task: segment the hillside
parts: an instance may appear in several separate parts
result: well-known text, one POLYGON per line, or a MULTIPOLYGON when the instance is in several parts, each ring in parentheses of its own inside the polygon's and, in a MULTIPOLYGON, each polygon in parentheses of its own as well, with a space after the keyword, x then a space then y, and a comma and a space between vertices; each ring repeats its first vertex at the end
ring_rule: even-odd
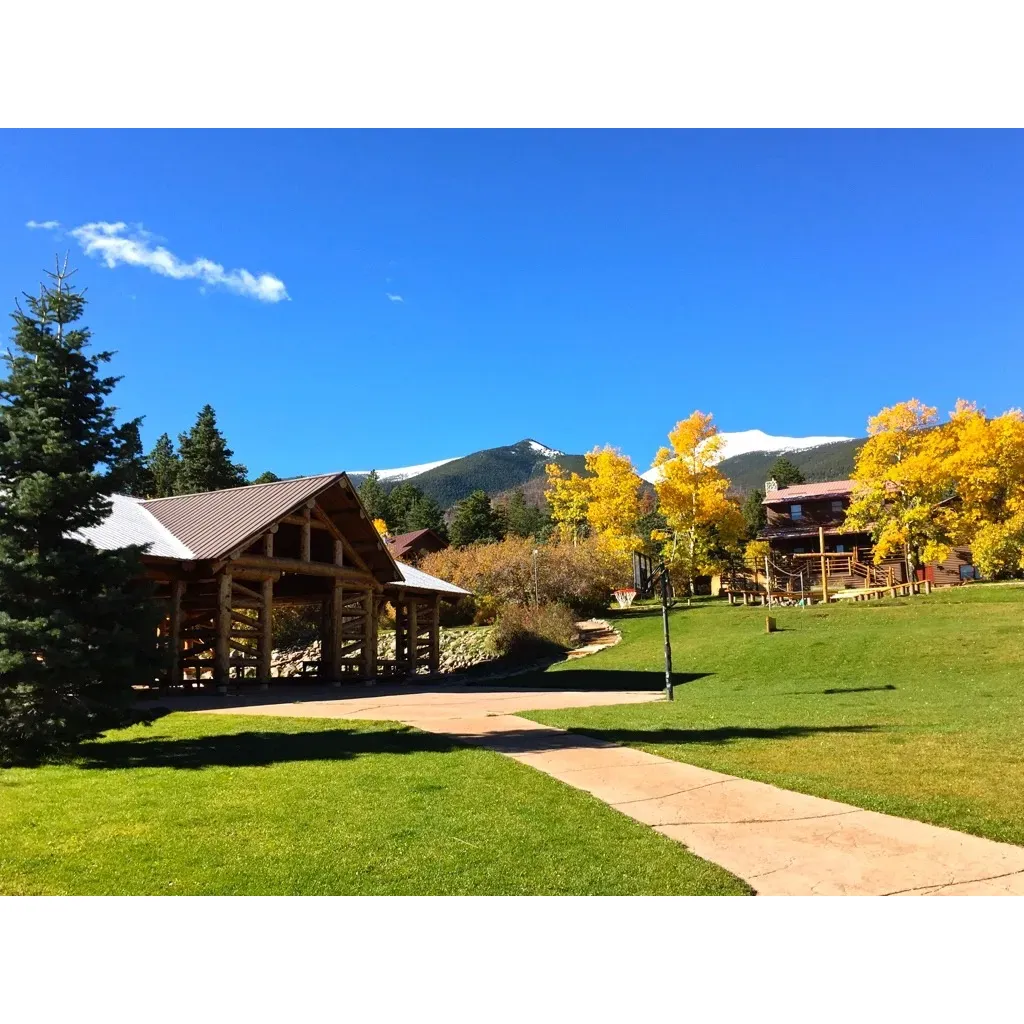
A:
POLYGON ((722 461, 719 468, 730 481, 734 493, 745 494, 756 488, 763 488, 769 468, 780 455, 784 455, 803 472, 809 482, 816 482, 847 478, 852 473, 856 451, 865 442, 863 438, 827 444, 798 451, 760 451, 744 453, 722 461))
MULTIPOLYGON (((566 455, 528 438, 515 444, 479 451, 463 457, 454 459, 411 477, 409 481, 447 509, 476 490, 483 490, 493 497, 521 486, 532 494, 537 491, 535 501, 539 501, 544 487, 544 464, 554 460, 572 471, 583 472, 583 456, 566 455)), ((358 486, 360 478, 355 478, 358 486)))

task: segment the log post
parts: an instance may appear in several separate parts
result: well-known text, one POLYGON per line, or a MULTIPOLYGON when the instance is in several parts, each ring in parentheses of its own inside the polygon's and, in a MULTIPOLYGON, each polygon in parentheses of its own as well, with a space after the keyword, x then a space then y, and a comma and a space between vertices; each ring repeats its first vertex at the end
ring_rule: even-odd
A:
POLYGON ((415 593, 409 600, 409 651, 407 665, 411 676, 416 676, 416 650, 417 640, 420 630, 420 625, 417 620, 416 611, 417 599, 415 593))
POLYGON ((214 677, 216 688, 219 693, 226 693, 230 675, 230 652, 232 577, 231 572, 222 572, 218 578, 218 591, 217 602, 214 677))
POLYGON ((363 643, 361 671, 363 679, 369 684, 376 680, 377 672, 377 648, 378 644, 377 631, 377 602, 373 589, 368 589, 364 592, 363 601, 363 606, 365 614, 363 625, 363 643))
MULTIPOLYGON (((261 602, 259 615, 260 627, 260 633, 258 643, 258 660, 257 673, 260 689, 265 691, 268 687, 272 668, 273 634, 273 580, 268 578, 261 581, 261 602)), ((272 540, 272 533, 267 535, 272 540)))
POLYGON ((821 564, 822 586, 822 602, 826 604, 829 602, 827 575, 827 562, 825 554, 825 550, 824 531, 823 527, 819 527, 819 545, 821 564))
POLYGON ((181 657, 182 642, 181 637, 181 620, 182 600, 186 584, 181 580, 172 580, 170 587, 168 649, 167 651, 167 686, 174 687, 180 686, 182 682, 181 657))
POLYGON ((334 685, 341 685, 342 661, 341 651, 344 643, 343 616, 344 610, 342 582, 335 579, 329 602, 329 618, 328 637, 322 641, 322 656, 326 663, 328 677, 334 685))
POLYGON ((338 538, 334 538, 334 564, 338 566, 343 566, 344 562, 344 547, 343 542, 338 538))
POLYGON ((302 515, 303 523, 301 527, 301 548, 300 557, 302 561, 307 562, 311 559, 311 518, 312 510, 308 505, 302 509, 302 515))
POLYGON ((429 670, 432 675, 437 675, 440 671, 440 595, 435 594, 434 599, 430 627, 430 641, 429 670))

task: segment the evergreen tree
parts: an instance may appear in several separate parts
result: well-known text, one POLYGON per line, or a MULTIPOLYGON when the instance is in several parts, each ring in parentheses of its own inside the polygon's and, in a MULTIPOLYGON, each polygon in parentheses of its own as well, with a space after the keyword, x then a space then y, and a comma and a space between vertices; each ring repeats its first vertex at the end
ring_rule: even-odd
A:
POLYGON ((523 538, 536 537, 543 532, 547 523, 547 517, 540 509, 527 503, 524 492, 521 488, 517 488, 508 499, 504 506, 505 528, 506 534, 523 538))
POLYGON ((767 513, 763 504, 764 494, 760 489, 755 489, 749 493, 742 507, 742 512, 747 528, 748 533, 751 538, 756 537, 759 531, 765 528, 767 521, 767 513))
POLYGON ((82 317, 85 301, 82 294, 69 287, 65 261, 36 297, 26 295, 26 308, 16 307, 11 349, 5 354, 6 377, 0 381, 0 630, 0 764, 31 763, 69 751, 79 741, 145 717, 131 710, 131 684, 153 678, 157 608, 139 581, 142 574, 139 546, 101 551, 74 535, 103 521, 109 513, 110 476, 133 443, 132 424, 116 426, 114 407, 105 404, 118 379, 100 375, 110 353, 88 354, 89 330, 71 326, 82 317))
POLYGON ((164 433, 159 438, 147 458, 148 469, 152 479, 151 496, 159 498, 171 496, 177 492, 177 480, 180 468, 180 460, 174 449, 173 444, 168 434, 164 433))
POLYGON ((124 443, 118 456, 109 473, 109 493, 117 493, 145 499, 153 495, 153 477, 144 454, 139 429, 141 419, 136 419, 123 425, 124 443))
POLYGON ((245 466, 231 462, 233 452, 227 446, 224 436, 217 427, 215 410, 208 403, 200 412, 192 429, 186 434, 179 435, 179 450, 180 466, 176 482, 176 494, 185 494, 210 491, 244 485, 247 479, 247 470, 245 466))
POLYGON ((478 489, 457 505, 449 529, 451 543, 456 547, 463 547, 473 543, 488 543, 501 540, 504 536, 502 518, 495 511, 487 494, 478 489))
POLYGON ((254 484, 259 484, 277 482, 281 480, 279 476, 270 471, 265 471, 253 480, 250 482, 254 484))
POLYGON ((409 525, 411 516, 415 506, 424 496, 422 491, 412 483, 404 482, 394 487, 388 494, 388 504, 390 517, 387 521, 393 535, 405 533, 417 528, 409 525))
POLYGON ((774 479, 780 488, 806 483, 804 475, 800 469, 786 457, 780 455, 768 470, 768 479, 774 479))
POLYGON ((391 519, 391 508, 388 493, 380 482, 377 472, 373 470, 368 475, 359 488, 359 495, 370 520, 384 520, 390 529, 394 528, 391 519))
POLYGON ((421 492, 411 505, 405 517, 405 532, 426 529, 433 530, 443 537, 447 537, 447 529, 444 523, 444 514, 439 504, 432 498, 421 492))

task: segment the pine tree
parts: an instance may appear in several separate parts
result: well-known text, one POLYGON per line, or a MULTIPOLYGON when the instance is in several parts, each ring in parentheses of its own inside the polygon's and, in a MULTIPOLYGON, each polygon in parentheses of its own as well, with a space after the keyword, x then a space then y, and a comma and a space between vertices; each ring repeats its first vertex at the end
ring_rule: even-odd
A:
POLYGON ((405 482, 399 484, 388 493, 388 506, 390 517, 386 519, 393 535, 409 532, 418 527, 411 526, 410 521, 413 510, 418 501, 423 497, 423 492, 413 484, 405 482))
POLYGON ((0 764, 31 763, 69 751, 78 742, 143 717, 131 709, 131 685, 154 676, 156 609, 142 584, 139 546, 101 551, 74 536, 78 531, 100 524, 109 513, 109 476, 132 443, 131 424, 116 426, 114 407, 105 404, 118 379, 100 375, 110 353, 88 354, 89 330, 71 326, 83 315, 84 296, 69 286, 66 262, 36 296, 26 296, 25 310, 19 304, 13 315, 12 349, 5 355, 6 377, 0 381, 0 628, 0 764))
POLYGON ((502 517, 496 513, 487 494, 478 489, 457 505, 449 529, 451 543, 456 547, 463 547, 473 543, 488 543, 502 540, 504 536, 502 517))
POLYGON ((785 456, 779 456, 768 470, 768 478, 775 480, 779 488, 802 484, 806 482, 805 476, 799 468, 785 456))
POLYGON ((742 512, 747 528, 748 535, 753 539, 767 524, 767 513, 763 504, 764 494, 760 489, 753 489, 748 495, 742 507, 742 512))
POLYGON ((151 496, 159 498, 176 494, 177 480, 180 468, 180 460, 174 449, 173 444, 168 434, 164 433, 159 438, 147 458, 148 467, 152 480, 151 496))
POLYGON ((542 533, 547 525, 548 521, 544 513, 538 508, 527 503, 524 492, 521 488, 517 488, 509 497, 504 507, 506 534, 523 538, 535 537, 542 533))
POLYGON ((233 452, 227 446, 224 436, 217 427, 215 410, 208 403, 199 413, 195 424, 188 433, 179 435, 179 449, 180 467, 177 477, 175 494, 185 494, 203 492, 244 485, 247 479, 247 470, 245 466, 231 462, 233 452))
POLYGON ((124 436, 125 440, 121 450, 109 473, 109 493, 118 493, 140 498, 151 497, 154 492, 153 476, 149 468, 148 461, 144 455, 139 428, 142 419, 136 419, 123 425, 124 436))
POLYGON ((431 529, 446 538, 447 530, 444 521, 443 511, 438 503, 432 498, 421 492, 413 502, 405 517, 405 528, 406 532, 424 529, 431 529))
POLYGON ((394 525, 391 520, 391 508, 387 492, 380 482, 377 472, 373 470, 368 475, 359 488, 359 496, 370 519, 386 521, 390 530, 394 525))
POLYGON ((279 476, 270 471, 265 471, 250 482, 256 484, 259 484, 277 482, 281 480, 279 476))

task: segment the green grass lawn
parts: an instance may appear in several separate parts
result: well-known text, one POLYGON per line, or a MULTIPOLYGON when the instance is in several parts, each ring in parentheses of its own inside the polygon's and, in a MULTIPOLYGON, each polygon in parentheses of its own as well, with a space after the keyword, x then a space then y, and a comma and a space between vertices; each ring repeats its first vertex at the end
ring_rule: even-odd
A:
MULTIPOLYGON (((674 667, 681 674, 675 702, 529 713, 534 720, 580 731, 704 767, 1024 845, 1024 587, 980 585, 937 592, 928 597, 774 611, 781 633, 764 634, 765 609, 745 609, 707 600, 671 613, 674 667)), ((660 688, 663 683, 661 613, 642 608, 618 618, 624 642, 591 658, 559 665, 532 680, 536 685, 594 685, 604 688, 660 688)))
POLYGON ((393 724, 301 719, 173 714, 148 727, 125 730, 85 747, 82 760, 70 765, 0 771, 0 894, 744 894, 749 888, 729 874, 586 795, 492 752, 451 745, 447 740, 393 724))

